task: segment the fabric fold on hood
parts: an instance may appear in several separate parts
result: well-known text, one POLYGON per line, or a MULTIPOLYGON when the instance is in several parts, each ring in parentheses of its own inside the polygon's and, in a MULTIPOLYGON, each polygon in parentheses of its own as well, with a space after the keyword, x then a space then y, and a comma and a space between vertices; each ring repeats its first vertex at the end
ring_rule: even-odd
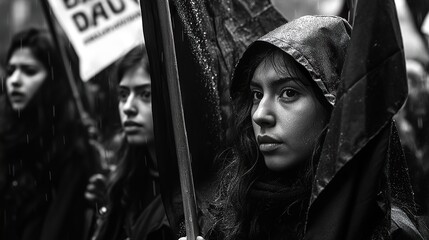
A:
POLYGON ((281 26, 260 38, 249 46, 236 66, 233 76, 231 86, 231 97, 234 98, 236 94, 248 88, 250 79, 248 79, 244 70, 248 65, 250 60, 254 55, 264 51, 271 45, 280 49, 292 57, 309 72, 310 76, 320 89, 327 100, 331 105, 335 105, 336 95, 336 91, 340 82, 341 73, 348 45, 350 41, 351 27, 345 19, 334 16, 305 16, 281 26))

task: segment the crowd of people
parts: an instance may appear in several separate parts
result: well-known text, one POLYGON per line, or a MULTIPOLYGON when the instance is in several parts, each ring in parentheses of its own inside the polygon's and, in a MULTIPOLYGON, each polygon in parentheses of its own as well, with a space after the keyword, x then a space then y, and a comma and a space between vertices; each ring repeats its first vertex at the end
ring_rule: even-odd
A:
MULTIPOLYGON (((120 142, 109 168, 99 167, 99 154, 91 143, 87 127, 81 121, 59 56, 48 30, 31 28, 15 34, 7 51, 6 62, 5 91, 0 100, 0 238, 9 240, 44 239, 102 240, 125 239, 177 239, 184 236, 171 229, 161 195, 152 113, 151 81, 149 59, 144 45, 135 47, 115 63, 118 113, 121 125, 112 141, 120 142)), ((339 89, 348 46, 350 45, 352 28, 345 19, 335 16, 307 16, 296 19, 277 28, 250 45, 236 65, 230 87, 232 113, 229 120, 228 145, 215 161, 221 163, 216 189, 216 197, 209 202, 207 211, 198 211, 200 218, 210 219, 198 239, 305 239, 314 179, 320 159, 324 157, 322 150, 339 89)), ((429 158, 427 131, 429 94, 426 71, 407 61, 409 96, 404 108, 396 117, 403 146, 391 144, 397 132, 392 118, 375 139, 380 142, 389 142, 388 151, 402 152, 404 148, 409 170, 403 165, 393 163, 394 156, 389 154, 382 167, 383 171, 393 171, 395 175, 387 175, 406 181, 411 180, 412 189, 402 188, 400 194, 386 181, 374 182, 378 193, 376 201, 385 212, 379 220, 369 223, 362 231, 362 239, 429 239, 429 158), (403 196, 416 196, 404 200, 403 196)))

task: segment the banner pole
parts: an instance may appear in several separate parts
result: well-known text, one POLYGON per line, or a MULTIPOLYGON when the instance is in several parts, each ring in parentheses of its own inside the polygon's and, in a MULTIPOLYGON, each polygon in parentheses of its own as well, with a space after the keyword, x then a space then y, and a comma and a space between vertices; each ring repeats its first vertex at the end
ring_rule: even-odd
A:
MULTIPOLYGON (((52 12, 50 8, 49 4, 47 0, 40 0, 45 17, 55 45, 59 52, 59 56, 60 56, 69 85, 72 95, 73 101, 77 109, 79 117, 81 121, 87 132, 89 138, 89 142, 100 155, 103 147, 101 145, 98 141, 99 136, 99 132, 95 125, 93 120, 87 112, 85 111, 78 88, 76 82, 76 80, 72 72, 70 60, 67 57, 66 50, 63 43, 60 40, 53 21, 52 12)), ((108 168, 108 164, 101 157, 99 162, 100 166, 103 171, 108 168)))
POLYGON ((349 9, 349 13, 348 20, 349 23, 352 27, 354 24, 354 20, 355 20, 357 4, 358 0, 347 0, 347 4, 349 9))
POLYGON ((193 178, 191 163, 191 158, 188 141, 181 95, 177 62, 174 40, 172 27, 170 10, 168 0, 157 0, 159 19, 160 23, 164 57, 163 60, 165 64, 166 74, 172 117, 174 134, 178 163, 182 197, 185 219, 186 232, 188 240, 195 240, 198 234, 198 230, 196 208, 196 199, 193 178))
POLYGON ((75 79, 73 74, 71 70, 71 64, 69 65, 65 64, 70 61, 66 57, 66 52, 64 46, 58 38, 58 34, 55 28, 51 14, 50 8, 47 0, 40 0, 50 31, 53 38, 54 43, 59 51, 60 58, 61 58, 66 75, 69 84, 72 92, 73 99, 77 108, 80 117, 82 121, 87 120, 88 115, 84 109, 75 79))

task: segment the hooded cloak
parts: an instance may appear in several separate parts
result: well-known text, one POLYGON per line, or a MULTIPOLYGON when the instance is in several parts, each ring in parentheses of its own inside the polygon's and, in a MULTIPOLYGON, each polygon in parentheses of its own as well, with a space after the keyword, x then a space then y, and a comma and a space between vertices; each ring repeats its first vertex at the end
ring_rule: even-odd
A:
MULTIPOLYGON (((307 71, 330 105, 335 106, 342 78, 343 66, 345 62, 347 50, 351 40, 351 28, 347 21, 339 17, 331 16, 306 16, 288 23, 274 30, 253 43, 249 47, 244 53, 236 67, 233 76, 230 89, 232 100, 240 95, 250 91, 249 85, 250 79, 247 70, 250 66, 252 57, 274 46, 290 56, 307 71)), ((412 192, 401 146, 398 140, 396 129, 391 120, 380 131, 375 140, 370 140, 373 147, 365 149, 365 153, 355 157, 371 159, 380 158, 387 159, 380 161, 382 167, 372 175, 377 182, 363 182, 363 185, 376 185, 373 191, 381 191, 372 207, 379 206, 383 213, 376 212, 378 219, 388 219, 383 223, 377 222, 379 227, 368 227, 370 232, 379 231, 379 228, 391 228, 391 236, 393 231, 407 232, 406 236, 414 236, 409 239, 423 239, 414 226, 412 220, 399 208, 395 207, 393 212, 388 210, 391 203, 400 203, 401 207, 407 208, 409 214, 414 209, 414 201, 412 192)), ((336 181, 332 184, 337 184, 339 179, 345 177, 340 170, 345 162, 332 161, 321 165, 323 171, 330 173, 331 168, 337 170, 329 178, 321 180, 328 182, 324 185, 320 185, 316 176, 313 185, 313 194, 311 204, 315 201, 314 199, 325 191, 326 185, 337 176, 336 181)), ((346 212, 346 218, 354 218, 356 212, 346 212)), ((348 144, 353 145, 358 139, 353 136, 348 144)), ((360 229, 359 225, 355 225, 353 230, 360 229)), ((343 213, 337 213, 331 212, 340 217, 343 213)), ((347 154, 347 150, 336 154, 347 154)), ((366 96, 357 96, 357 100, 366 96)), ((328 189, 328 194, 335 190, 328 189)), ((345 199, 340 199, 340 201, 352 201, 345 199)), ((362 146, 356 151, 362 151, 362 146)), ((324 207, 319 204, 316 208, 324 207)), ((347 108, 353 108, 349 104, 347 108)), ((361 177, 357 173, 356 178, 361 177)), ((350 166, 345 170, 349 171, 350 166)))

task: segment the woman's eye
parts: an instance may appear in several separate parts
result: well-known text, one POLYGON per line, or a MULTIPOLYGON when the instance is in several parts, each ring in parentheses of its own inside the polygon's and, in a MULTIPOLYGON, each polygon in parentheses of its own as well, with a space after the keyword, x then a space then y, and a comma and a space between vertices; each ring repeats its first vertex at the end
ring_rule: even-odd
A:
POLYGON ((24 74, 28 76, 33 76, 39 73, 40 71, 40 69, 36 66, 28 65, 24 65, 20 67, 22 68, 21 69, 24 74))
POLYGON ((33 76, 37 74, 38 72, 38 70, 36 69, 31 69, 27 68, 29 69, 24 69, 24 71, 23 71, 26 75, 31 76, 33 76))
POLYGON ((281 98, 283 98, 289 100, 293 100, 297 97, 299 93, 296 90, 292 89, 285 89, 281 94, 281 98))
POLYGON ((259 91, 255 90, 252 90, 252 96, 253 100, 261 100, 263 97, 263 93, 259 91))
POLYGON ((6 72, 7 76, 11 76, 14 72, 16 68, 13 66, 8 66, 6 72))
POLYGON ((119 90, 118 93, 118 97, 119 101, 124 102, 126 102, 129 95, 129 93, 128 92, 123 90, 119 90))
POLYGON ((144 101, 146 101, 146 102, 151 100, 151 91, 143 91, 139 93, 139 97, 144 101))

